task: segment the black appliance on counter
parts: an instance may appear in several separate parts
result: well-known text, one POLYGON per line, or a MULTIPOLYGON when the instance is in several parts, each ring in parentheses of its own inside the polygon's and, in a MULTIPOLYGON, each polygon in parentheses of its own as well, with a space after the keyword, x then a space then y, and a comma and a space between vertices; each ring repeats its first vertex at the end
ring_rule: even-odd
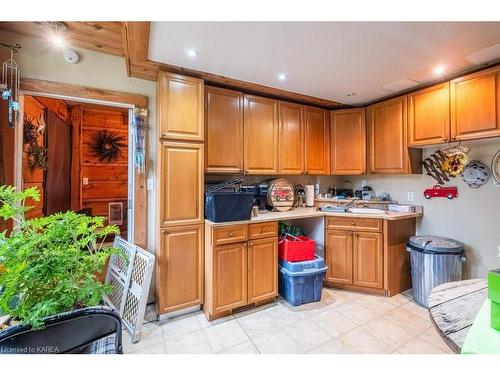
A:
POLYGON ((241 191, 247 192, 253 194, 253 206, 258 206, 259 212, 263 212, 272 208, 267 205, 268 183, 265 181, 257 184, 251 185, 241 186, 241 191))
POLYGON ((216 185, 210 184, 205 185, 205 218, 213 222, 223 222, 249 220, 251 217, 251 212, 254 196, 253 192, 242 191, 240 187, 242 178, 225 181, 216 185))

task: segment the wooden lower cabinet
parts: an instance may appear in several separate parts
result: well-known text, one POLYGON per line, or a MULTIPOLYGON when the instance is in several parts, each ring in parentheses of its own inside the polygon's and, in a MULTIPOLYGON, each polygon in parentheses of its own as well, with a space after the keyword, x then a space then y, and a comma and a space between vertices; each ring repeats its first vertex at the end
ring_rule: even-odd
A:
POLYGON ((213 310, 215 314, 243 306, 247 304, 247 243, 233 243, 235 244, 223 245, 214 247, 212 268, 213 282, 213 310))
POLYGON ((278 277, 277 273, 278 269, 278 244, 277 238, 266 238, 268 239, 253 240, 248 243, 248 303, 252 303, 272 298, 278 295, 278 277))
POLYGON ((328 267, 325 284, 329 286, 366 291, 384 292, 384 274, 383 231, 384 227, 383 220, 371 218, 325 217, 325 261, 328 267))
POLYGON ((204 312, 208 320, 216 319, 229 314, 236 308, 252 304, 260 305, 274 299, 278 293, 278 250, 277 227, 276 222, 249 224, 248 233, 253 233, 248 241, 237 240, 241 237, 228 237, 224 240, 233 242, 222 245, 217 245, 221 232, 227 230, 231 231, 240 230, 244 226, 247 234, 247 225, 212 227, 206 223, 205 230, 205 301, 203 307, 204 312), (260 227, 259 236, 268 236, 264 238, 251 239, 260 227))
POLYGON ((328 268, 325 280, 333 283, 352 284, 353 280, 353 272, 352 261, 353 255, 352 232, 333 230, 328 230, 326 233, 326 239, 325 258, 328 268))
POLYGON ((160 235, 159 252, 157 258, 157 268, 156 272, 157 284, 157 303, 158 313, 162 314, 201 304, 203 303, 203 225, 189 225, 185 226, 171 227, 160 230, 160 235))
POLYGON ((382 240, 382 234, 378 233, 360 232, 354 232, 353 237, 353 284, 361 287, 378 288, 383 288, 383 263, 382 240))

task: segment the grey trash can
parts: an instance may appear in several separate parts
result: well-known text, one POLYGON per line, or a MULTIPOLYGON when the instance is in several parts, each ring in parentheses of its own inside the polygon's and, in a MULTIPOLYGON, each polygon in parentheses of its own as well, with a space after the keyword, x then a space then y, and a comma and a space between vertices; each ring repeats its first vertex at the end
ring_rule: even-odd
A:
POLYGON ((411 271, 414 301, 427 308, 428 304, 427 299, 432 289, 438 285, 448 282, 462 280, 462 265, 465 260, 465 255, 464 244, 458 241, 447 238, 435 236, 414 236, 409 239, 407 246, 407 251, 411 252, 411 271))

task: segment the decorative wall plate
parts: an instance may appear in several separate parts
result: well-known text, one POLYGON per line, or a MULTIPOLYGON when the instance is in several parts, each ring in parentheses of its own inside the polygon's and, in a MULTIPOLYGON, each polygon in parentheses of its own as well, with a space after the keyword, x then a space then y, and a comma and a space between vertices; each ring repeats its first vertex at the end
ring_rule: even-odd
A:
POLYGON ((497 151, 492 160, 491 167, 491 171, 493 176, 494 184, 498 186, 500 186, 500 150, 498 151, 497 151))
POLYGON ((491 171, 489 167, 483 163, 477 160, 474 160, 466 165, 461 175, 462 179, 466 183, 472 188, 478 188, 483 185, 487 183, 491 175, 491 171))

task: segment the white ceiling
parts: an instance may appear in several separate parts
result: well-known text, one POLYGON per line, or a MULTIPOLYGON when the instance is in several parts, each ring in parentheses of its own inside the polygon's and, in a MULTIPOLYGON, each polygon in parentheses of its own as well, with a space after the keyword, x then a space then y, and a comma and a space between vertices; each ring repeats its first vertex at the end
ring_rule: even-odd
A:
POLYGON ((415 85, 437 79, 432 70, 441 63, 446 66, 446 74, 457 72, 480 63, 500 58, 500 22, 257 22, 152 22, 150 35, 149 58, 154 61, 198 70, 348 104, 362 104, 394 93, 384 86, 395 83, 392 87, 408 86, 408 80, 415 81, 415 85), (195 49, 199 54, 194 58, 187 56, 188 49, 195 49), (288 76, 285 81, 278 80, 277 75, 283 71, 288 76), (351 92, 357 93, 352 98, 346 95, 351 92), (488 50, 472 56, 468 56, 486 49, 488 50))

